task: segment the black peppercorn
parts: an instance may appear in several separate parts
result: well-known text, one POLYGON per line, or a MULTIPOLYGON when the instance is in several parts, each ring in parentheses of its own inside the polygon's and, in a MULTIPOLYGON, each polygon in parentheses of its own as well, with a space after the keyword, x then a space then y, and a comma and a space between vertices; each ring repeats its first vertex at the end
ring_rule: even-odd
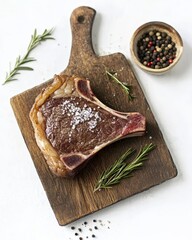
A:
POLYGON ((167 35, 167 33, 163 32, 162 31, 162 36, 164 39, 167 35))

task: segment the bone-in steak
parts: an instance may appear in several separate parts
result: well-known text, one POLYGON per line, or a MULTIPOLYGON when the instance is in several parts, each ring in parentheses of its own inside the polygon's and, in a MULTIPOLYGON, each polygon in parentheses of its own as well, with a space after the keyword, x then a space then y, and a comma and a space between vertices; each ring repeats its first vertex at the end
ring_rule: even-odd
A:
POLYGON ((54 82, 41 92, 37 97, 30 113, 30 117, 34 128, 36 141, 53 173, 59 176, 72 176, 76 174, 94 154, 107 145, 122 138, 127 137, 143 135, 145 131, 145 117, 136 112, 130 113, 118 112, 106 106, 97 99, 90 87, 90 82, 86 79, 75 77, 70 77, 63 75, 59 75, 54 78, 54 82))

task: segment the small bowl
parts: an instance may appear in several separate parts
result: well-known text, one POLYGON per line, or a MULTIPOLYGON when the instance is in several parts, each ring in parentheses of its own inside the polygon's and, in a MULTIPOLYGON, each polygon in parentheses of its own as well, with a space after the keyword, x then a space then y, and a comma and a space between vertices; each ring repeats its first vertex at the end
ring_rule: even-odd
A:
POLYGON ((149 22, 144 24, 137 29, 134 33, 131 40, 130 47, 131 55, 135 62, 141 69, 154 74, 161 74, 166 72, 175 66, 179 60, 182 54, 183 50, 183 42, 181 37, 177 31, 171 26, 163 22, 155 21, 151 22, 149 22), (167 33, 172 39, 172 40, 175 44, 176 49, 177 47, 176 55, 172 63, 168 66, 163 68, 157 69, 151 68, 146 66, 140 62, 137 51, 138 49, 137 44, 138 42, 141 38, 143 34, 155 30, 167 33))

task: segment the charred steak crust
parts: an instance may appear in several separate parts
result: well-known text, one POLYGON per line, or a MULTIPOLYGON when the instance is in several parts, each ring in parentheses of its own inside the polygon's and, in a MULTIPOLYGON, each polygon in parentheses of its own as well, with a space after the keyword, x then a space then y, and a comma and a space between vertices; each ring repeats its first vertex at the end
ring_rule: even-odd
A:
POLYGON ((87 162, 94 154, 107 145, 122 138, 127 137, 143 135, 145 132, 145 117, 136 112, 132 113, 125 113, 116 111, 106 106, 98 100, 91 90, 89 80, 77 77, 71 77, 64 75, 55 75, 53 82, 38 95, 30 112, 30 118, 34 129, 36 141, 46 160, 48 165, 52 172, 58 176, 65 177, 75 175, 87 162))

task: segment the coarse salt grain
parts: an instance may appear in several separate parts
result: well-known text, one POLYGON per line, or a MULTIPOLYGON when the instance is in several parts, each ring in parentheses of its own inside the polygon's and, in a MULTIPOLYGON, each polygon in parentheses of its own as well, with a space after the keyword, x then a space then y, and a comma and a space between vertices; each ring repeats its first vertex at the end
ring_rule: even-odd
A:
MULTIPOLYGON (((69 137, 69 142, 71 142, 72 133, 76 128, 79 124, 86 123, 87 123, 88 127, 87 130, 93 132, 97 125, 100 120, 101 122, 101 118, 99 115, 99 111, 98 113, 94 107, 93 109, 86 104, 83 105, 83 107, 79 107, 79 102, 73 102, 69 100, 65 100, 60 106, 59 109, 61 109, 61 114, 63 115, 67 114, 67 116, 71 117, 70 121, 71 131, 68 133, 69 137)), ((98 105, 97 109, 101 108, 98 105)))

